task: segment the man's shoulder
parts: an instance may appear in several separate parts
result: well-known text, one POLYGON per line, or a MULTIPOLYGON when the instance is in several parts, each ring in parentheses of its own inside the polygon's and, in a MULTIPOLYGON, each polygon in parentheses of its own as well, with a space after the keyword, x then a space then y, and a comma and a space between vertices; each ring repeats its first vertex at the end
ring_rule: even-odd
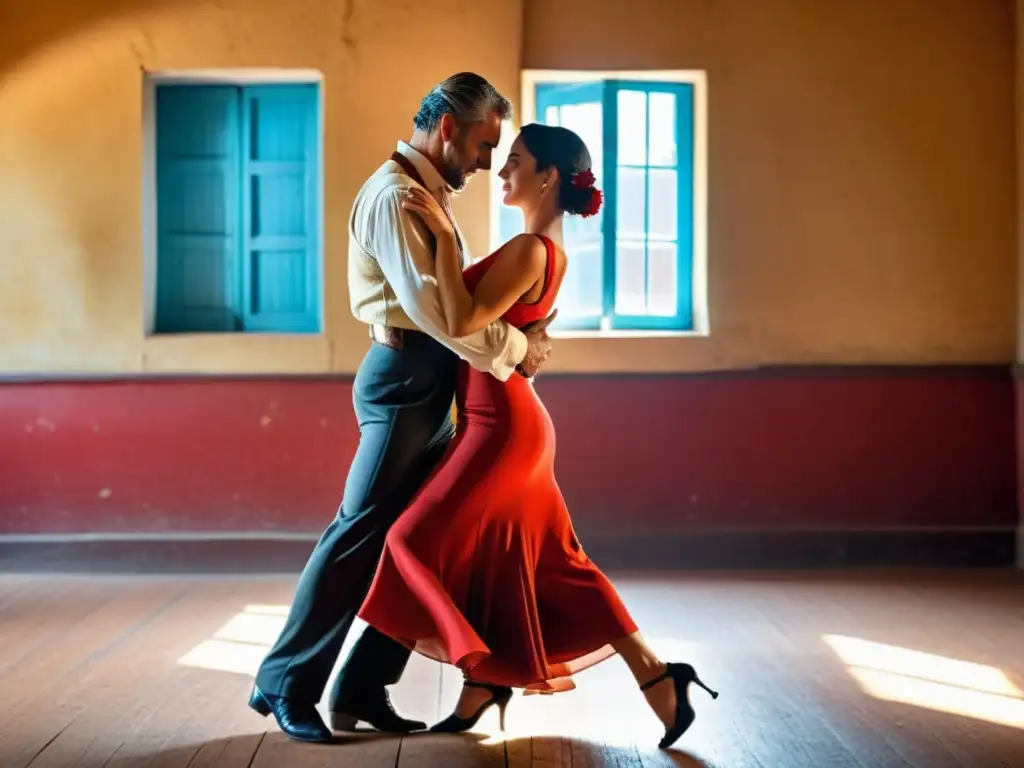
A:
POLYGON ((387 161, 366 180, 353 201, 349 220, 350 242, 366 249, 373 240, 375 230, 382 226, 390 228, 396 219, 404 216, 408 213, 401 207, 400 191, 416 184, 395 161, 387 161))
POLYGON ((384 199, 389 195, 409 186, 414 183, 411 178, 404 173, 401 167, 393 161, 388 160, 365 181, 357 196, 357 201, 366 204, 371 204, 384 199))

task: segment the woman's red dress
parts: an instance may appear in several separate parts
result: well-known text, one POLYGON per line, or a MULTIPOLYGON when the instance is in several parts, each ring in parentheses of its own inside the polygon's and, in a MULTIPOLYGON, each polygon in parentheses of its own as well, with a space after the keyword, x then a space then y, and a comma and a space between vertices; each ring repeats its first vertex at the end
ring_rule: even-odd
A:
MULTIPOLYGON (((571 689, 571 674, 611 656, 610 642, 636 632, 636 626, 611 583, 582 550, 554 475, 555 431, 550 416, 528 380, 515 374, 505 383, 460 361, 457 396, 459 419, 456 434, 443 460, 390 531, 377 571, 359 615, 370 625, 423 655, 459 666, 470 679, 501 685, 547 691, 571 689)), ((543 237, 548 252, 543 292, 537 303, 516 302, 502 318, 518 328, 549 315, 557 295, 555 245, 543 237)), ((498 254, 492 254, 463 272, 468 289, 472 291, 498 254)))

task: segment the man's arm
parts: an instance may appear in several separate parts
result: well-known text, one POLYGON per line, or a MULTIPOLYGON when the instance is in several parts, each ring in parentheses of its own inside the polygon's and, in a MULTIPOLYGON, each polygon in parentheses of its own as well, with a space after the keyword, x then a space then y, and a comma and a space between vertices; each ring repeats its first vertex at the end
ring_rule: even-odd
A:
POLYGON ((502 381, 506 381, 526 355, 528 344, 525 334, 499 319, 469 336, 458 338, 449 336, 438 289, 434 261, 433 239, 422 220, 402 207, 401 187, 393 186, 383 190, 371 205, 369 228, 372 241, 369 245, 403 309, 417 326, 460 356, 476 369, 490 373, 502 381))

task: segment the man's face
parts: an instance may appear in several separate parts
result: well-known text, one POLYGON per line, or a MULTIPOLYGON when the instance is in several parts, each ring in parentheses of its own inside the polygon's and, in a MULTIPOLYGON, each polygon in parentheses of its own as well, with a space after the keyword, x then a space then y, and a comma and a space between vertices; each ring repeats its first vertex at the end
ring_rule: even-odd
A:
POLYGON ((484 121, 460 126, 447 114, 442 119, 442 174, 449 185, 456 191, 463 189, 471 176, 479 170, 490 171, 492 152, 499 145, 501 134, 501 121, 497 113, 491 112, 484 121))

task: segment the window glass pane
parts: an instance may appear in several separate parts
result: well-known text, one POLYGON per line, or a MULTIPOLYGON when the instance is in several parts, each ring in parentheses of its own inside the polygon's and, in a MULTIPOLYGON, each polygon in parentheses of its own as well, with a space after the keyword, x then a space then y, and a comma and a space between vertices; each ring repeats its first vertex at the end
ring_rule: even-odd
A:
MULTIPOLYGON (((587 325, 597 326, 596 320, 603 314, 604 292, 603 236, 602 227, 604 209, 598 215, 589 218, 567 217, 564 221, 565 247, 568 257, 568 265, 557 303, 559 314, 553 327, 579 327, 582 320, 587 325)), ((592 158, 592 168, 598 187, 603 187, 603 106, 599 87, 592 87, 586 84, 575 84, 549 92, 546 98, 558 101, 542 110, 544 124, 562 126, 577 133, 587 146, 592 158)))
POLYGON ((651 93, 649 97, 650 121, 649 164, 661 166, 675 166, 677 162, 676 131, 676 98, 674 94, 668 93, 651 93))
POLYGON ((566 216, 563 220, 564 233, 567 252, 571 256, 574 248, 582 248, 601 240, 602 236, 602 229, 601 222, 604 211, 604 205, 597 215, 586 218, 579 216, 566 216))
POLYGON ((645 315, 646 303, 646 279, 645 246, 643 242, 618 240, 616 244, 616 274, 615 313, 626 315, 645 315))
POLYGON ((617 93, 618 119, 618 164, 623 165, 646 165, 647 114, 646 95, 643 91, 622 90, 617 93))
MULTIPOLYGON (((504 243, 512 239, 517 235, 525 231, 523 214, 519 208, 512 207, 501 204, 499 215, 499 245, 504 243)), ((499 187, 495 193, 500 201, 504 193, 499 187)))
POLYGON ((647 289, 647 315, 672 317, 677 313, 678 299, 678 245, 674 243, 650 243, 648 252, 649 266, 647 289))
POLYGON ((603 142, 602 105, 598 101, 578 104, 561 106, 562 126, 576 132, 586 145, 591 155, 593 170, 598 186, 601 186, 602 172, 603 142))
POLYGON ((602 313, 603 294, 602 261, 602 247, 600 242, 592 242, 582 246, 572 247, 566 242, 568 259, 565 276, 560 290, 557 302, 559 314, 554 324, 556 328, 565 321, 587 317, 596 317, 602 313))
POLYGON ((649 238, 657 240, 675 240, 677 236, 678 221, 677 192, 677 171, 671 170, 650 169, 649 174, 649 187, 650 203, 648 207, 648 216, 647 229, 649 238))
POLYGON ((646 172, 641 169, 619 168, 617 176, 617 238, 622 239, 641 239, 645 237, 646 231, 645 221, 646 205, 646 172))

